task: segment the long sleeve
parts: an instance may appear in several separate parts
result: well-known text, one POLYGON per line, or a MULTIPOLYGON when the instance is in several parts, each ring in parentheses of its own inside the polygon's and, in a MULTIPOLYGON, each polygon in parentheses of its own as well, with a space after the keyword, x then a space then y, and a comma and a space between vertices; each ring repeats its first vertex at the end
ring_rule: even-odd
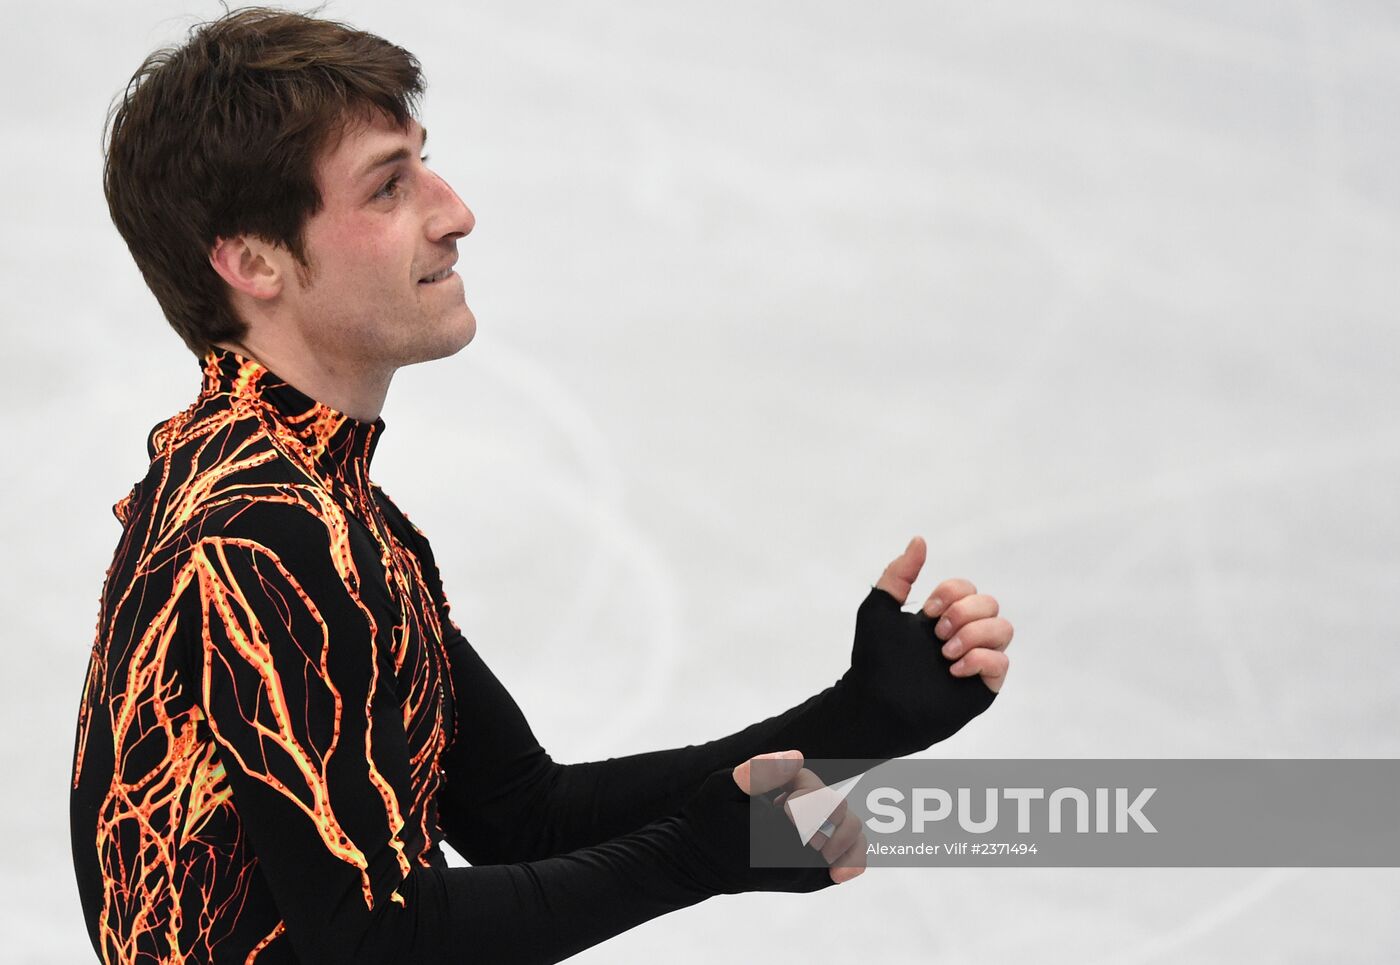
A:
MULTIPOLYGON (((898 722, 871 720, 843 680, 781 713, 709 742, 588 762, 559 764, 545 751, 516 702, 453 621, 428 538, 381 492, 388 519, 413 546, 441 615, 457 708, 460 738, 444 757, 445 782, 438 812, 447 842, 475 864, 523 860, 562 853, 612 838, 679 810, 712 771, 732 767, 759 753, 797 748, 808 758, 884 760, 919 749, 900 744, 898 722)), ((848 773, 822 773, 828 781, 840 780, 848 773)))
POLYGON ((730 768, 758 754, 796 748, 810 760, 830 760, 830 766, 818 765, 818 773, 828 784, 851 776, 858 761, 867 767, 920 749, 899 741, 899 722, 872 721, 842 680, 784 712, 708 742, 588 762, 559 764, 543 749, 514 699, 459 631, 448 642, 454 688, 462 708, 463 726, 481 738, 457 744, 445 757, 446 781, 439 811, 445 836, 452 846, 474 863, 520 860, 559 853, 611 838, 678 810, 712 771, 730 768))
MULTIPOLYGON (((401 669, 373 615, 382 611, 373 580, 346 579, 346 559, 331 551, 324 526, 299 511, 267 508, 257 528, 262 540, 226 535, 203 537, 191 552, 191 598, 198 599, 203 623, 198 653, 189 661, 203 715, 219 750, 237 812, 296 954, 304 962, 553 962, 665 912, 696 903, 711 894, 683 820, 663 818, 607 842, 542 860, 490 867, 447 868, 408 817, 411 764, 396 681, 401 669)), ((185 818, 188 834, 199 835, 200 802, 197 798, 185 818)))
POLYGON ((802 739, 808 714, 820 714, 826 695, 818 695, 783 714, 708 743, 580 763, 557 764, 538 741, 517 703, 459 631, 448 642, 454 693, 459 708, 461 732, 472 734, 471 740, 459 740, 444 758, 446 778, 438 812, 447 841, 474 864, 518 860, 556 854, 606 840, 678 810, 712 771, 733 766, 757 754, 796 747, 816 756, 802 744, 782 742, 802 739))

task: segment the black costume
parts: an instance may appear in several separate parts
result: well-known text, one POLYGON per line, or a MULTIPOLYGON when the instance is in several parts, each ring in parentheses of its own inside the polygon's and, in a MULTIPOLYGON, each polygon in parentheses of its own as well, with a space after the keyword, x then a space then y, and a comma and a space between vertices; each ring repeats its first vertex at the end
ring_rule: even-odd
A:
MULTIPOLYGON (((656 916, 724 892, 813 889, 831 884, 824 864, 786 870, 747 868, 748 803, 728 770, 754 754, 797 747, 809 758, 888 758, 913 752, 953 732, 993 700, 980 678, 950 678, 929 621, 873 589, 858 613, 854 665, 835 685, 786 712, 710 743, 588 763, 559 765, 541 748, 516 704, 451 619, 429 543, 367 474, 384 421, 359 422, 312 400, 250 358, 218 347, 204 357, 202 392, 189 408, 151 430, 149 473, 113 509, 124 527, 103 591, 97 634, 79 712, 71 801, 72 841, 82 903, 94 947, 109 962, 551 962, 656 916), (444 839, 474 866, 448 868, 439 846, 444 839)), ((793 836, 794 864, 814 856, 793 836)))

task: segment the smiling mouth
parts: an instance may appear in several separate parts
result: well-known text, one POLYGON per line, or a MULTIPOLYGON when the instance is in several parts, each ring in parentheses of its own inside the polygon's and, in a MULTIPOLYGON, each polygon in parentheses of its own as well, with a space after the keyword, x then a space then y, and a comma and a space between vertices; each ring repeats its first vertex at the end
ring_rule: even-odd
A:
POLYGON ((450 266, 439 272, 419 280, 418 284, 423 285, 437 284, 451 277, 456 274, 453 268, 450 266))

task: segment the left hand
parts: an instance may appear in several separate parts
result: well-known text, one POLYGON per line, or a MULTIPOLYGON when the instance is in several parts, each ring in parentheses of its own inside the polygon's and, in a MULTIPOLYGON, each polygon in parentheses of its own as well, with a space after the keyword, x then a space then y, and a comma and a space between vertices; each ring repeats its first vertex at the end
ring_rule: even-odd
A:
MULTIPOLYGON (((979 676, 993 693, 999 692, 1009 669, 1009 659, 1005 652, 1014 634, 1013 624, 999 616, 999 605, 995 598, 986 594, 978 594, 973 583, 965 579, 951 578, 938 584, 921 607, 921 612, 932 618, 939 618, 934 630, 937 637, 944 642, 941 651, 943 657, 953 662, 948 671, 955 676, 979 676)), ((915 535, 902 554, 889 564, 875 586, 886 591, 903 606, 926 559, 926 546, 923 538, 915 535)))
POLYGON ((888 759, 914 753, 951 736, 988 707, 996 697, 1010 665, 1004 651, 1013 633, 1010 623, 999 617, 996 599, 975 593, 976 588, 965 579, 941 582, 918 613, 902 609, 925 560, 926 546, 917 535, 898 558, 891 562, 858 609, 851 664, 836 686, 841 715, 863 748, 859 756, 888 759), (941 616, 928 615, 935 608, 941 616))

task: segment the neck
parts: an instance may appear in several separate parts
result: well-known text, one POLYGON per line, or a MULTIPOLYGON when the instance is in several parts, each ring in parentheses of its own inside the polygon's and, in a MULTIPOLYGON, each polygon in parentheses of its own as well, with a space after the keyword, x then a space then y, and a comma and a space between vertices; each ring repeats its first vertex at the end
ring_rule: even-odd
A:
POLYGON ((395 368, 384 364, 368 365, 304 345, 285 346, 258 339, 249 332, 240 340, 221 340, 215 344, 252 358, 314 400, 356 420, 373 423, 380 415, 395 368))

